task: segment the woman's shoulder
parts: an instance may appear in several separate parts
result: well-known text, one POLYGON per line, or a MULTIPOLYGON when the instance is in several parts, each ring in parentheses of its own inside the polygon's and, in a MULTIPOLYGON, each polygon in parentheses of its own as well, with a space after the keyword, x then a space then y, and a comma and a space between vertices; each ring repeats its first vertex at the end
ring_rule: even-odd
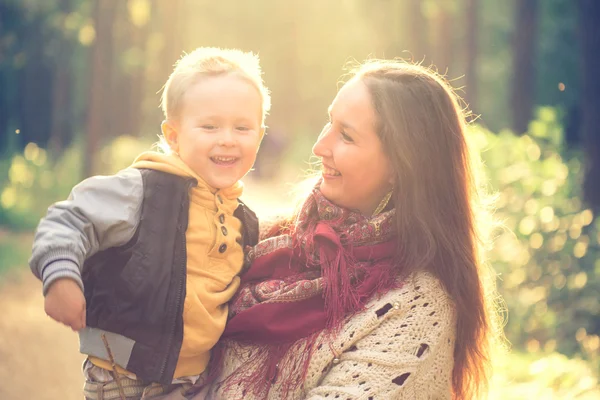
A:
POLYGON ((371 306, 384 305, 391 302, 393 309, 397 309, 416 302, 425 304, 428 300, 430 302, 426 307, 430 305, 438 305, 453 308, 453 303, 450 297, 447 293, 442 283, 436 276, 429 272, 425 271, 420 271, 414 273, 401 282, 398 287, 391 290, 383 296, 374 298, 371 302, 371 306))
MULTIPOLYGON (((432 274, 427 272, 417 272, 410 276, 397 288, 390 290, 386 294, 374 298, 367 305, 365 310, 349 318, 343 328, 341 336, 356 339, 377 337, 383 335, 392 338, 402 336, 404 344, 409 345, 412 340, 425 340, 424 335, 431 341, 438 341, 443 337, 453 337, 455 329, 456 317, 455 305, 445 290, 440 280, 432 274)), ((378 338, 375 342, 382 342, 378 338)), ((346 339, 341 341, 347 343, 346 339)))
POLYGON ((349 321, 349 325, 364 326, 363 331, 357 336, 372 337, 385 336, 390 338, 401 336, 405 345, 411 347, 413 340, 427 342, 431 347, 444 338, 448 338, 453 342, 456 326, 456 311, 455 304, 445 290, 441 281, 431 273, 425 272, 417 272, 407 278, 401 286, 388 292, 384 296, 372 300, 367 309, 362 315, 357 315, 355 320, 349 321))
POLYGON ((408 277, 401 286, 371 300, 364 311, 349 318, 334 342, 314 353, 305 387, 311 389, 309 398, 323 398, 355 390, 366 397, 407 399, 431 398, 450 399, 450 384, 453 361, 455 330, 455 307, 438 279, 431 273, 419 272, 408 277))

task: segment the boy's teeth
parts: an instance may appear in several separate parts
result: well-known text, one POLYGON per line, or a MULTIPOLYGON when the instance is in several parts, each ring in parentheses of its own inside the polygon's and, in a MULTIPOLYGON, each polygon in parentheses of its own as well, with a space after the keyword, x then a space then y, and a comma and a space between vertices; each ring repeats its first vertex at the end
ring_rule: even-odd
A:
POLYGON ((234 157, 213 157, 214 160, 222 162, 230 162, 235 161, 236 158, 234 157))

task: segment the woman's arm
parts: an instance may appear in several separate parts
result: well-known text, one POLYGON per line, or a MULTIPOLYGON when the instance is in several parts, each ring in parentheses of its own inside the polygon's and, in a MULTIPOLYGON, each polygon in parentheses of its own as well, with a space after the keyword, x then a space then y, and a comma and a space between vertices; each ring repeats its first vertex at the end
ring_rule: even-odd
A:
POLYGON ((319 385, 308 392, 307 399, 311 400, 322 399, 449 399, 451 395, 451 382, 455 329, 455 314, 453 304, 433 277, 422 279, 416 279, 411 290, 403 293, 397 302, 379 305, 366 312, 383 313, 379 318, 384 319, 376 328, 349 347, 333 362, 330 369, 321 380, 319 385))

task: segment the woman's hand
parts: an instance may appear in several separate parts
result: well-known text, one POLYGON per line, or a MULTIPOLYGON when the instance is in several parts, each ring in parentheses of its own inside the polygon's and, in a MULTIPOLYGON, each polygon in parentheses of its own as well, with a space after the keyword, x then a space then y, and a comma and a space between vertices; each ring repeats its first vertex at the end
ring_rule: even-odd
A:
POLYGON ((86 303, 84 295, 78 284, 73 279, 65 278, 56 281, 51 285, 45 297, 45 311, 47 315, 58 322, 70 327, 74 331, 78 331, 86 327, 86 303))

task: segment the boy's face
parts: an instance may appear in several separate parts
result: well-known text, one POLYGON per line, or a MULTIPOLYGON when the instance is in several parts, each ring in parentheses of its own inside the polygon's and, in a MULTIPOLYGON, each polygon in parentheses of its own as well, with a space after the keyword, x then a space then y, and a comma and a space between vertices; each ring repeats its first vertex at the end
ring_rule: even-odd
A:
POLYGON ((173 151, 177 152, 182 160, 211 187, 218 189, 230 187, 247 173, 253 166, 263 133, 261 122, 262 116, 262 100, 258 90, 250 83, 240 77, 233 74, 204 77, 188 88, 183 97, 182 108, 177 121, 167 121, 162 124, 163 133, 173 151))

